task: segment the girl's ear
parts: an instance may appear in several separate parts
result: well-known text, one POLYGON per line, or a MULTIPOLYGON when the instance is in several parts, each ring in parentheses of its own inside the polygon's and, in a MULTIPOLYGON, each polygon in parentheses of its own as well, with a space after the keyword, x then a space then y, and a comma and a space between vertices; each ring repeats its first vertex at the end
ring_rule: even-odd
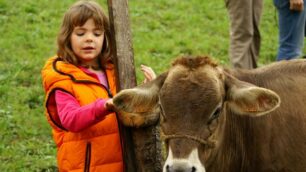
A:
POLYGON ((279 96, 273 91, 268 89, 256 86, 246 82, 241 81, 227 74, 226 73, 225 83, 227 88, 227 98, 226 103, 228 107, 231 111, 240 115, 257 116, 264 115, 274 110, 279 106, 281 101, 279 96))

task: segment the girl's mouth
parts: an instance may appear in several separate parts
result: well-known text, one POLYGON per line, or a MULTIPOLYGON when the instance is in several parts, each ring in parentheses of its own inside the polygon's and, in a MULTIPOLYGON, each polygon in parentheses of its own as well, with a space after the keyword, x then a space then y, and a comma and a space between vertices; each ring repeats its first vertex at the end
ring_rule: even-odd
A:
POLYGON ((83 50, 94 50, 94 47, 84 47, 83 50))

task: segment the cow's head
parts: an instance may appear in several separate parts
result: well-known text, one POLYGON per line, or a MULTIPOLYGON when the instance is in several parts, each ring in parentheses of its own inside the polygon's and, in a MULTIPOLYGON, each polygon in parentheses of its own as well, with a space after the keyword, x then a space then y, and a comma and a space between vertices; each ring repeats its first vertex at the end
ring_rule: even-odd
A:
POLYGON ((278 95, 272 91, 249 84, 238 80, 226 73, 223 69, 206 57, 199 57, 195 58, 185 57, 176 60, 168 71, 162 74, 149 83, 130 89, 124 90, 114 97, 114 103, 115 107, 120 114, 120 118, 123 123, 128 126, 140 127, 153 124, 160 120, 161 129, 166 143, 168 156, 164 166, 163 171, 190 171, 205 172, 205 167, 208 167, 217 151, 223 136, 224 124, 226 120, 226 112, 231 111, 235 114, 241 115, 258 116, 263 115, 275 109, 279 104, 280 100, 278 95))

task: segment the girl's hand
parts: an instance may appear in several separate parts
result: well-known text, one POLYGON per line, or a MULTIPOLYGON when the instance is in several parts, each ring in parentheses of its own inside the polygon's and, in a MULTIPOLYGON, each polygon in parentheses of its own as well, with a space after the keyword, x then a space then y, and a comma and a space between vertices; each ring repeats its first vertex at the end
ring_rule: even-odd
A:
POLYGON ((109 99, 108 99, 104 105, 106 110, 110 111, 114 111, 113 99, 111 98, 109 99))
POLYGON ((151 81, 156 78, 156 75, 152 68, 148 66, 142 65, 141 66, 141 70, 143 73, 145 77, 145 81, 144 79, 143 83, 147 83, 147 82, 151 81))

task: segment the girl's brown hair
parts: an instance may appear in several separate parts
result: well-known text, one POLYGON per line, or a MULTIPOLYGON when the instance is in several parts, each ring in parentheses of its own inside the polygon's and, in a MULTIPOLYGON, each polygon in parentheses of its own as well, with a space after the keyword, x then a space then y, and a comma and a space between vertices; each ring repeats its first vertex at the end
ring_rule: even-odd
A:
POLYGON ((98 58, 100 62, 101 67, 105 67, 106 62, 112 61, 112 48, 110 44, 110 28, 108 19, 104 13, 103 10, 99 4, 93 1, 87 1, 83 0, 77 2, 71 6, 64 16, 63 19, 59 34, 58 35, 57 42, 58 46, 57 55, 66 62, 71 63, 75 65, 79 64, 78 58, 75 55, 72 50, 70 38, 73 31, 74 27, 84 25, 88 19, 93 19, 95 23, 97 28, 104 31, 104 35, 103 46, 100 54, 98 58))

